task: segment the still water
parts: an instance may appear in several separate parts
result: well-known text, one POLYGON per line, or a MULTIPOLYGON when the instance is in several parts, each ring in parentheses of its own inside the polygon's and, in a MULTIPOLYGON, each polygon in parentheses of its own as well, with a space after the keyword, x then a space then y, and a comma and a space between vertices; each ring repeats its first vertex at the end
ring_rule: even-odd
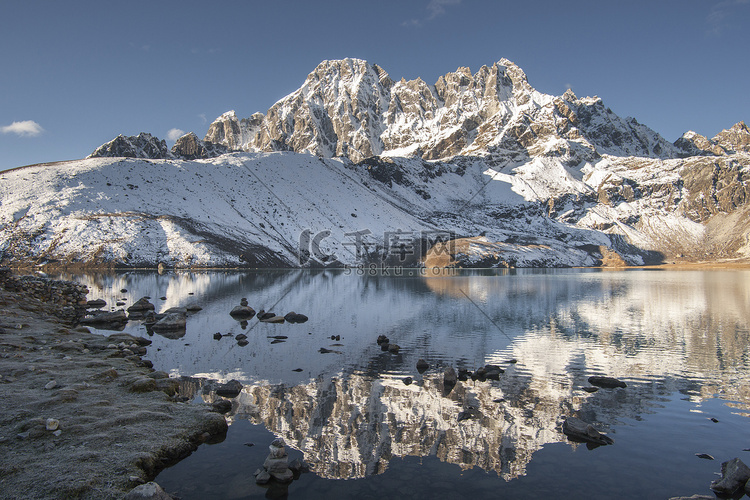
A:
MULTIPOLYGON (((149 295, 158 311, 197 303, 203 309, 189 315, 185 334, 160 336, 131 320, 125 331, 152 338, 147 358, 170 375, 241 381, 244 386, 229 415, 230 428, 225 442, 202 446, 193 455, 163 472, 155 480, 168 491, 184 499, 299 498, 571 498, 665 498, 707 493, 721 462, 737 456, 750 465, 750 371, 750 271, 708 271, 495 270, 461 272, 456 275, 372 275, 341 271, 292 271, 96 274, 68 276, 89 286, 89 298, 128 304, 149 295), (270 442, 278 436, 286 440, 290 461, 300 457, 312 470, 286 487, 257 487, 252 474, 265 460, 270 442), (614 438, 614 445, 592 449, 569 441, 559 429, 565 416, 578 416, 614 438), (311 319, 303 324, 242 323, 228 315, 244 296, 255 310, 304 313, 311 319), (473 369, 495 363, 505 370, 498 381, 465 381, 446 394, 441 377, 446 367, 473 369), (625 381, 628 387, 585 392, 590 375, 609 375, 625 381), (375 342, 381 334, 402 347, 397 355, 382 351, 375 342), (420 357, 431 365, 422 375, 415 368, 420 357), (240 346, 234 336, 246 334, 249 345, 240 346), (711 454, 716 460, 698 459, 697 453, 711 454), (458 419, 469 410, 472 418, 458 419)), ((198 391, 193 404, 218 398, 198 391)))

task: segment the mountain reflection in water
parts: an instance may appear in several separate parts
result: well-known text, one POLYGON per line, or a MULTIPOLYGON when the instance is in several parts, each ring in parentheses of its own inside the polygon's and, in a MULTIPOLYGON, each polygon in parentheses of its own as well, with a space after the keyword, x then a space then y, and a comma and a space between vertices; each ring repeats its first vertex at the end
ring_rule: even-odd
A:
MULTIPOLYGON (((359 276, 341 271, 293 271, 113 274, 68 276, 89 286, 89 298, 124 299, 128 305, 144 295, 168 298, 157 302, 157 310, 197 303, 204 309, 189 316, 186 335, 177 341, 154 335, 148 356, 157 368, 178 375, 205 377, 224 381, 235 377, 245 385, 230 415, 230 420, 245 419, 263 426, 302 453, 316 475, 326 478, 355 478, 381 474, 393 457, 435 457, 447 463, 494 472, 506 480, 525 475, 533 454, 547 444, 568 441, 559 430, 563 417, 575 415, 617 438, 616 427, 625 419, 639 420, 659 409, 665 399, 678 392, 696 405, 716 395, 745 416, 750 402, 750 334, 750 271, 499 271, 463 271, 457 276, 359 276), (253 319, 244 327, 227 314, 245 296, 252 307, 284 314, 292 310, 310 316, 310 322, 300 325, 268 325, 253 319), (498 381, 460 381, 446 397, 442 374, 446 367, 473 369, 492 363, 506 369, 498 381), (629 387, 585 392, 589 375, 620 377, 629 387), (398 355, 381 351, 375 340, 382 333, 402 347, 398 355), (423 357, 432 367, 420 376, 415 363, 423 357), (248 334, 249 345, 241 348, 230 336, 248 334), (287 335, 288 341, 272 344, 270 336, 287 335), (226 335, 218 341, 211 337, 216 331, 226 335), (340 352, 320 354, 320 347, 340 352), (408 376, 415 381, 408 385, 402 380, 408 376)), ((144 335, 143 326, 131 321, 126 330, 144 335)))

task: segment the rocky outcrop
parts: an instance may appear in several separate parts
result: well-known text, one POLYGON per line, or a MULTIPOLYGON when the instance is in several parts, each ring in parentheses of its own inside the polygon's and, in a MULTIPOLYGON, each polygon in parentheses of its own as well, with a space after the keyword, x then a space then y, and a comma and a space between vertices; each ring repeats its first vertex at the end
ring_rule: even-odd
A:
POLYGON ((688 131, 673 144, 681 150, 683 156, 716 156, 729 155, 742 152, 750 152, 750 130, 743 120, 736 124, 729 129, 725 129, 710 140, 707 138, 693 131, 688 131))
POLYGON ((172 157, 165 141, 157 138, 148 133, 139 133, 138 136, 127 136, 119 135, 111 141, 102 145, 89 155, 88 158, 105 157, 149 158, 152 159, 166 159, 172 157))
POLYGON ((212 158, 227 153, 228 149, 226 146, 217 143, 202 141, 192 132, 178 138, 171 150, 171 153, 174 157, 189 160, 212 158))
POLYGON ((232 151, 245 149, 249 143, 253 141, 259 130, 264 117, 263 113, 255 113, 249 118, 239 120, 233 110, 225 113, 215 120, 210 126, 204 140, 207 143, 211 143, 221 145, 232 151))

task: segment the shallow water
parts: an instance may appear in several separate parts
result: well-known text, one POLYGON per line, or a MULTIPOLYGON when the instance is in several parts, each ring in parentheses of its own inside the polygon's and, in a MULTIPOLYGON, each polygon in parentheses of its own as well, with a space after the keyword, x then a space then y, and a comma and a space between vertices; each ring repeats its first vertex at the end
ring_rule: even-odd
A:
MULTIPOLYGON (((710 494, 708 487, 723 461, 737 456, 750 464, 750 421, 750 271, 544 270, 468 271, 446 276, 407 275, 398 276, 338 271, 289 271, 111 274, 64 276, 87 284, 90 297, 127 303, 149 295, 159 310, 196 303, 204 309, 189 316, 185 335, 175 339, 153 334, 147 358, 169 374, 240 380, 245 386, 230 415, 230 430, 224 443, 206 446, 156 478, 160 485, 184 499, 289 497, 304 498, 465 498, 487 495, 514 498, 667 498, 680 495, 710 494), (262 465, 274 437, 284 437, 291 459, 303 458, 313 470, 286 487, 271 489, 255 486, 253 472, 262 465), (616 444, 595 449, 569 442, 559 429, 567 415, 577 415, 611 436, 616 444), (245 326, 227 314, 245 296, 254 310, 306 313, 308 323, 272 325, 250 320, 245 326), (499 381, 461 382, 447 395, 441 381, 445 367, 476 369, 490 362, 506 369, 499 381), (584 392, 589 375, 610 375, 627 382, 627 388, 584 392), (402 348, 396 356, 380 350, 375 340, 383 333, 402 348), (458 415, 469 406, 476 408, 474 418, 458 421, 458 415), (432 365, 423 375, 415 369, 419 357, 432 365), (249 345, 239 346, 232 335, 247 334, 249 345), (714 461, 697 458, 696 452, 714 455, 714 461), (289 338, 273 344, 275 335, 289 338), (319 353, 320 347, 338 352, 319 353)), ((139 322, 130 322, 125 331, 150 335, 139 322)))

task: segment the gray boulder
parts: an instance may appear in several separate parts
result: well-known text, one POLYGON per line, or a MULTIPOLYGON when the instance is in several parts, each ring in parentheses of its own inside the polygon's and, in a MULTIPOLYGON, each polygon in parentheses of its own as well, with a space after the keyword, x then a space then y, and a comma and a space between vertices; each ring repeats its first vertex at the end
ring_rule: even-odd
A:
POLYGON ((731 496, 745 486, 750 479, 750 470, 739 458, 735 458, 729 461, 721 463, 722 478, 711 483, 710 488, 717 493, 723 495, 731 496))
POLYGON ((173 497, 168 494, 155 482, 148 482, 134 488, 123 497, 123 500, 173 500, 173 497))

